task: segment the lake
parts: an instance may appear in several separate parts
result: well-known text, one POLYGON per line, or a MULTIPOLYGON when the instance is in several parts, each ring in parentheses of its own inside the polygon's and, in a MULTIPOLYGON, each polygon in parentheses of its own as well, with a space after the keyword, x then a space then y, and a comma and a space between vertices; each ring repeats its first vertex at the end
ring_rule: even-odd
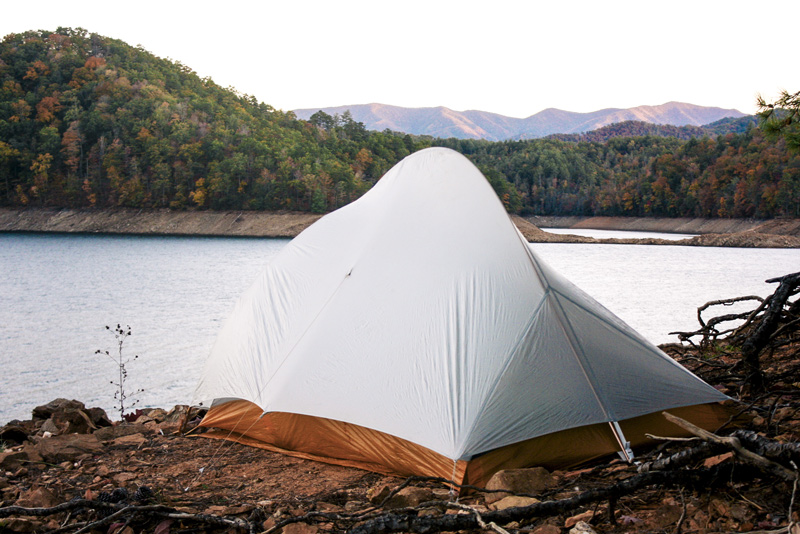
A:
MULTIPOLYGON (((242 238, 200 238, 0 233, 0 425, 13 418, 28 418, 32 408, 58 397, 77 398, 88 405, 104 407, 113 418, 116 364, 104 355, 94 354, 97 349, 113 351, 115 340, 105 325, 131 325, 133 335, 124 342, 123 355, 140 357, 127 365, 129 389, 144 388, 139 406, 169 407, 190 402, 203 363, 223 322, 237 299, 265 265, 290 240, 242 238)), ((800 249, 751 249, 662 246, 577 244, 532 244, 533 250, 567 277, 656 344, 676 340, 671 331, 696 329, 696 308, 709 300, 750 294, 769 295, 776 286, 764 284, 764 280, 800 270, 800 249)))

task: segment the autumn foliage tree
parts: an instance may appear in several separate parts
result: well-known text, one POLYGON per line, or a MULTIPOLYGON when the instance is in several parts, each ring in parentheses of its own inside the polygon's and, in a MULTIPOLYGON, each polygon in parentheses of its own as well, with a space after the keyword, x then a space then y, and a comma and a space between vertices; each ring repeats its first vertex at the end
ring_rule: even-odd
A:
POLYGON ((768 109, 786 136, 770 138, 749 119, 727 119, 702 127, 681 127, 625 122, 580 135, 498 142, 420 137, 389 131, 369 131, 348 112, 333 116, 319 110, 306 122, 232 89, 224 89, 179 63, 157 57, 140 48, 78 29, 60 28, 54 32, 36 31, 7 35, 0 44, 0 205, 14 206, 105 207, 123 206, 141 208, 331 211, 358 198, 400 159, 415 151, 433 145, 450 147, 467 156, 482 170, 508 211, 526 214, 731 217, 800 217, 800 154, 789 150, 797 125, 797 94, 788 95, 768 109))

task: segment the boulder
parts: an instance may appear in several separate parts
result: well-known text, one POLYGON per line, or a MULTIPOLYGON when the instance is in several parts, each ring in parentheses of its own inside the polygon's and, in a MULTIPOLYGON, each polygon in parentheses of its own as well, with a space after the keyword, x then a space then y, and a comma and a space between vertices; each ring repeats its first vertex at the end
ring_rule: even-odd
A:
POLYGON ((33 419, 47 420, 57 411, 74 410, 85 410, 85 406, 82 402, 75 400, 70 400, 62 398, 58 398, 42 406, 35 407, 32 412, 33 419))
POLYGON ((66 461, 74 461, 85 455, 92 455, 102 453, 103 447, 99 439, 94 434, 66 434, 42 439, 34 448, 37 453, 47 462, 52 463, 60 463, 66 461))
POLYGON ((512 494, 526 494, 535 495, 555 486, 557 482, 554 476, 551 475, 549 471, 541 467, 534 467, 534 468, 501 470, 493 475, 486 485, 486 489, 493 490, 507 490, 510 492, 487 493, 485 497, 486 503, 492 503, 509 496, 512 494))
POLYGON ((495 510, 502 510, 514 507, 522 507, 531 505, 540 502, 539 499, 530 497, 514 496, 512 495, 496 501, 489 506, 490 509, 495 510))

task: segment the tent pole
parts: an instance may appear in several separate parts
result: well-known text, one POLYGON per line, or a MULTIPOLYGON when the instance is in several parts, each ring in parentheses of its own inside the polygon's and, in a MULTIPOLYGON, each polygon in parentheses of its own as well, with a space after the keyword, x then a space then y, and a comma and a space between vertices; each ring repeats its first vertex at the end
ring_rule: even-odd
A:
POLYGON ((619 454, 626 462, 630 463, 633 461, 634 455, 630 446, 630 442, 626 440, 618 421, 610 421, 609 425, 615 437, 620 448, 619 454))

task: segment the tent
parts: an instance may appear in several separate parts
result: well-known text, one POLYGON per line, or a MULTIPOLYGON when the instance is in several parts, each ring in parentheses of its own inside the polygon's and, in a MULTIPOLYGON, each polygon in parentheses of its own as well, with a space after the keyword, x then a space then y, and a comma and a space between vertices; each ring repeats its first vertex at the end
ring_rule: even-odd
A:
POLYGON ((194 397, 214 401, 201 425, 218 429, 208 434, 298 456, 394 474, 441 476, 459 483, 483 484, 498 469, 536 465, 560 468, 619 451, 630 458, 632 448, 645 442, 645 432, 675 435, 681 431, 659 415, 664 409, 709 429, 728 419, 718 402, 728 398, 690 373, 539 259, 513 224, 487 180, 464 156, 446 148, 430 148, 410 155, 396 165, 362 198, 320 219, 283 248, 239 301, 222 329, 208 359, 194 397))

